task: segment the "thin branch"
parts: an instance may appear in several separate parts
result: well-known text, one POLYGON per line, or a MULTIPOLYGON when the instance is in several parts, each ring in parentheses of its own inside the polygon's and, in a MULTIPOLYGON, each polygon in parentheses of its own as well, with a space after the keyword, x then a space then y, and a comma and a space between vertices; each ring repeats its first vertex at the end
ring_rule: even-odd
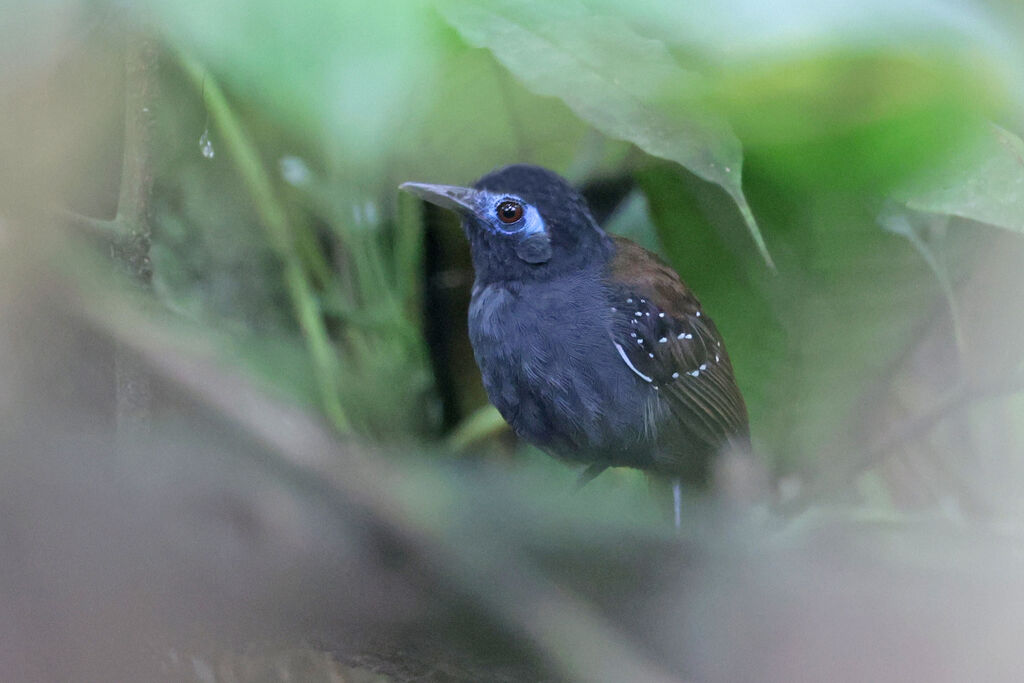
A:
POLYGON ((197 91, 203 91, 210 116, 225 142, 227 149, 249 192, 272 247, 283 262, 285 285, 316 370, 316 379, 323 409, 337 430, 347 432, 351 427, 339 400, 339 361, 329 337, 317 303, 317 298, 298 254, 289 220, 255 147, 213 75, 200 62, 180 51, 177 56, 197 91))
POLYGON ((839 486, 849 482, 863 472, 883 462, 902 447, 924 436, 945 418, 969 408, 977 401, 1011 395, 1024 391, 1024 372, 1015 372, 993 380, 966 382, 959 385, 927 410, 894 428, 850 467, 845 469, 841 475, 823 478, 815 485, 808 487, 805 494, 786 504, 785 508, 790 511, 798 511, 817 501, 839 486))
POLYGON ((59 209, 52 212, 52 217, 83 235, 99 239, 112 240, 123 231, 123 227, 116 219, 108 220, 95 218, 65 209, 59 209))
POLYGON ((962 384, 948 394, 929 410, 894 429, 870 451, 861 464, 860 469, 866 469, 881 462, 900 447, 921 437, 943 419, 958 411, 969 408, 976 401, 1010 395, 1024 391, 1024 372, 1019 372, 985 382, 970 382, 962 384))

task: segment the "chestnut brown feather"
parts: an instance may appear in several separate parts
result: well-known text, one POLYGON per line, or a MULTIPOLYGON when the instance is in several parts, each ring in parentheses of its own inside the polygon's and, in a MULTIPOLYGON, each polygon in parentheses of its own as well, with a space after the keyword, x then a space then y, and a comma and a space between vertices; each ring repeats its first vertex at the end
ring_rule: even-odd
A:
POLYGON ((728 447, 745 447, 749 437, 747 412, 722 338, 713 322, 703 312, 699 301, 670 266, 649 251, 623 238, 614 237, 615 252, 609 263, 610 300, 614 309, 613 342, 620 346, 637 376, 655 389, 657 442, 656 468, 671 472, 678 470, 682 462, 705 461, 718 451, 728 447))

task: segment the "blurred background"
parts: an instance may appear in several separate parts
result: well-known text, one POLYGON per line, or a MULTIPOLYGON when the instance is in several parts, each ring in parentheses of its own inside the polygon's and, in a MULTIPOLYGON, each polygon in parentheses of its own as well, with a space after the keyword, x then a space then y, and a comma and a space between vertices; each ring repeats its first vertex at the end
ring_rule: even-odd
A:
POLYGON ((342 0, 0 0, 0 676, 5 680, 905 681, 1020 680, 1024 672, 1024 304, 1024 6, 1012 0, 725 0, 705 7, 663 0, 452 0, 393 2, 342 0), (757 468, 724 468, 714 490, 688 494, 680 533, 640 472, 610 471, 574 494, 576 471, 518 442, 486 400, 465 332, 472 268, 458 221, 396 190, 404 180, 466 185, 495 167, 519 161, 551 167, 582 189, 601 225, 664 255, 701 299, 725 336, 751 416, 757 468))

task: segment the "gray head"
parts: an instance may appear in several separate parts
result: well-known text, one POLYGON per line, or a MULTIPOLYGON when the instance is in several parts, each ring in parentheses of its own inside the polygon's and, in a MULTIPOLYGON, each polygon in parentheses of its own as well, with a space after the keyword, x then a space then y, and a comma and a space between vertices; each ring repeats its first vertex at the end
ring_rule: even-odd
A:
POLYGON ((476 182, 472 188, 414 183, 405 183, 400 187, 433 203, 457 212, 463 217, 463 226, 469 240, 478 281, 517 280, 542 280, 577 271, 591 264, 604 264, 610 256, 612 248, 609 238, 596 224, 583 198, 567 181, 547 169, 529 165, 512 165, 491 172, 476 182))

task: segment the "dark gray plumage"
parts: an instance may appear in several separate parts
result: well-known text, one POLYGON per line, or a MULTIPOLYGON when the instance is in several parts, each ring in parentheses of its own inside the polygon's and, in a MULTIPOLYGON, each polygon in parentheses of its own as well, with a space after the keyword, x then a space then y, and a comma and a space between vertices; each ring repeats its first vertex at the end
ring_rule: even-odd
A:
POLYGON ((501 168, 481 178, 472 189, 407 183, 403 188, 462 214, 476 275, 469 315, 470 340, 491 401, 519 436, 560 458, 586 463, 591 476, 610 466, 635 467, 697 483, 706 478, 711 457, 729 444, 745 444, 748 438, 746 410, 720 336, 692 293, 663 261, 630 241, 607 235, 594 221, 580 193, 555 173, 535 166, 517 165, 501 168))

